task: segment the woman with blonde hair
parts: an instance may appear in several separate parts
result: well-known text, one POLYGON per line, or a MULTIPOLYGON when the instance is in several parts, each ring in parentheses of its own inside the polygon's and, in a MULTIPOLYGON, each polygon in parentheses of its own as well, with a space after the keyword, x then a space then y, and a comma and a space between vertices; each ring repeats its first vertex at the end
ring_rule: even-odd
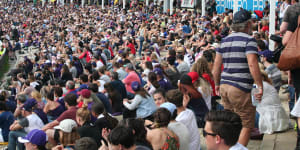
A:
POLYGON ((141 56, 141 54, 143 46, 143 42, 145 41, 145 37, 147 36, 147 31, 146 24, 144 21, 139 29, 138 33, 137 34, 139 37, 139 43, 138 45, 139 49, 139 53, 138 51, 140 58, 141 56))
POLYGON ((204 99, 209 110, 211 110, 212 106, 211 102, 212 94, 212 89, 210 85, 206 80, 201 77, 200 78, 197 72, 190 72, 187 74, 191 77, 192 81, 192 82, 194 86, 198 91, 199 92, 200 92, 203 98, 204 99))
POLYGON ((100 142, 102 138, 102 133, 98 126, 95 126, 95 125, 91 123, 91 113, 86 106, 83 107, 78 109, 76 113, 76 118, 77 124, 81 127, 77 128, 77 132, 78 132, 81 138, 84 137, 88 137, 92 138, 96 141, 98 146, 102 145, 101 144, 100 142))
POLYGON ((42 109, 44 108, 45 104, 42 100, 42 95, 39 93, 41 92, 39 92, 35 90, 36 91, 34 91, 31 93, 31 97, 37 101, 37 108, 42 109))
POLYGON ((202 57, 203 58, 200 58, 196 61, 197 62, 193 64, 190 70, 192 72, 197 72, 199 76, 203 77, 210 85, 213 91, 212 96, 216 96, 215 89, 215 84, 213 80, 213 76, 210 69, 209 68, 208 63, 206 59, 202 57))

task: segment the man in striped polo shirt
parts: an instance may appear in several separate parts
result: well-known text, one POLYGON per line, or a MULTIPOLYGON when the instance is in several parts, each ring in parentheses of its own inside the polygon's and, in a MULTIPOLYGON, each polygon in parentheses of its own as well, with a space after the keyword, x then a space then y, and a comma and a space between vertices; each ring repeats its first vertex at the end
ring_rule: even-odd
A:
POLYGON ((234 14, 232 28, 233 32, 222 40, 221 45, 217 52, 214 65, 213 70, 214 79, 216 87, 216 92, 221 96, 224 108, 235 112, 241 117, 243 126, 238 142, 242 145, 247 146, 250 136, 251 128, 255 127, 254 126, 255 120, 255 108, 252 104, 251 97, 251 90, 254 82, 258 86, 259 92, 255 93, 255 98, 260 101, 263 94, 263 88, 261 75, 260 70, 258 65, 257 46, 256 40, 248 34, 251 32, 252 24, 250 20, 251 16, 249 12, 245 10, 241 10, 234 14), (221 73, 221 69, 222 64, 224 65, 224 69, 221 73))

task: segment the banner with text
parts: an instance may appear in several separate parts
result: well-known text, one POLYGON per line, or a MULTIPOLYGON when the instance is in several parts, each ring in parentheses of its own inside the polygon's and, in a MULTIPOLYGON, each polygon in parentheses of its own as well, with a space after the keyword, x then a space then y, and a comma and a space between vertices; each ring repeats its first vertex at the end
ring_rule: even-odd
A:
POLYGON ((188 8, 194 8, 195 1, 194 3, 194 1, 196 0, 182 0, 181 3, 181 7, 188 8))
MULTIPOLYGON (((242 7, 243 8, 247 10, 253 11, 256 10, 263 10, 263 9, 265 6, 265 1, 268 1, 266 0, 238 0, 238 8, 242 7)), ((217 6, 216 8, 218 13, 222 13, 225 12, 225 8, 233 9, 234 1, 235 0, 216 0, 217 4, 217 6)), ((186 0, 182 0, 184 1, 186 0)))

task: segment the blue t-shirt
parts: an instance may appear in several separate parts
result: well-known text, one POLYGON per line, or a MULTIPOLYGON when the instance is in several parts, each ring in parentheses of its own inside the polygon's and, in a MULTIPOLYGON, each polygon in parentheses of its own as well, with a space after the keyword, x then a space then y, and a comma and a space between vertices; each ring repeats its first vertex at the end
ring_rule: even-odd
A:
POLYGON ((190 33, 191 32, 191 28, 189 26, 185 25, 182 27, 182 31, 185 33, 190 33))
POLYGON ((96 96, 100 99, 103 104, 105 108, 106 112, 111 113, 112 113, 112 107, 109 101, 109 100, 103 93, 99 92, 100 93, 96 93, 96 96))
POLYGON ((10 125, 14 122, 14 117, 12 113, 13 112, 7 111, 6 111, 0 114, 0 127, 2 130, 3 141, 4 140, 6 143, 8 140, 9 129, 10 125))

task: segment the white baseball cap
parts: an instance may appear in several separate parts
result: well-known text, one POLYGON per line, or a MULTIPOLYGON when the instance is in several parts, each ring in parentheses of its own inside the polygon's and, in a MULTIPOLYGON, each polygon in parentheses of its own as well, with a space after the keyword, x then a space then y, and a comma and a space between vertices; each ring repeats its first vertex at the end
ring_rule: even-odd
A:
POLYGON ((70 119, 66 119, 62 121, 61 121, 59 125, 54 127, 54 129, 58 129, 63 131, 64 132, 71 133, 73 128, 78 126, 77 125, 77 124, 74 120, 70 119))

